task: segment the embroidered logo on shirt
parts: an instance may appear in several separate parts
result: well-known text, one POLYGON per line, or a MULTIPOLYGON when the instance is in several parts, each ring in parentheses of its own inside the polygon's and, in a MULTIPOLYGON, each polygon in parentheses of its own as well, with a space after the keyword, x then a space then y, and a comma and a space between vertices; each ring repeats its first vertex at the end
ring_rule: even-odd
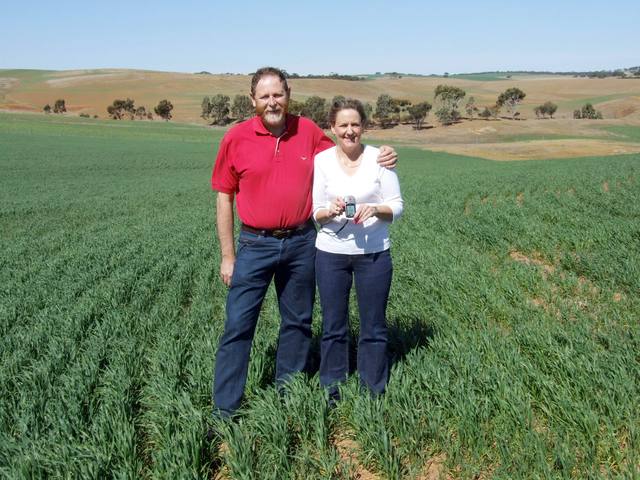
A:
POLYGON ((299 157, 301 158, 301 160, 305 161, 308 159, 306 158, 308 157, 304 156, 299 157))

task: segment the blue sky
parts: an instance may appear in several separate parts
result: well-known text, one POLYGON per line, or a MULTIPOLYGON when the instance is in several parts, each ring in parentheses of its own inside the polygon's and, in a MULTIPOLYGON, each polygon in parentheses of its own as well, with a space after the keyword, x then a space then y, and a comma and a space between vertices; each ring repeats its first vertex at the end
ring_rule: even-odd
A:
POLYGON ((635 1, 524 1, 520 2, 463 0, 443 2, 413 1, 332 1, 317 2, 195 1, 26 1, 8 3, 3 7, 0 34, 0 68, 70 69, 119 67, 184 72, 198 71, 248 73, 263 65, 274 65, 299 74, 336 72, 344 74, 398 71, 407 73, 434 74, 505 70, 548 70, 557 71, 607 69, 640 65, 640 8, 635 1))

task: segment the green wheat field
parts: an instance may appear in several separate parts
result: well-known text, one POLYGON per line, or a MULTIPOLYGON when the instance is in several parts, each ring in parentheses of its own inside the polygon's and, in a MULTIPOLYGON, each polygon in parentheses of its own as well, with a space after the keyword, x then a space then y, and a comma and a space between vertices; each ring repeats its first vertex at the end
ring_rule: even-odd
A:
MULTIPOLYGON (((405 200, 405 216, 392 227, 394 277, 388 312, 392 373, 387 393, 377 400, 360 391, 355 373, 345 387, 340 405, 329 412, 316 374, 296 378, 281 396, 273 382, 279 316, 274 291, 268 292, 255 337, 245 401, 236 422, 214 426, 211 419, 211 381, 218 338, 222 331, 226 290, 218 278, 219 254, 215 231, 215 197, 208 180, 223 131, 162 122, 124 122, 0 113, 0 477, 13 479, 56 478, 412 479, 417 478, 511 479, 516 478, 638 478, 640 472, 640 155, 501 163, 400 147, 399 174, 405 200), (212 425, 221 431, 222 440, 208 443, 204 434, 212 425)), ((318 364, 319 309, 314 315, 314 365, 318 364)), ((352 301, 353 344, 358 332, 357 311, 352 301)))

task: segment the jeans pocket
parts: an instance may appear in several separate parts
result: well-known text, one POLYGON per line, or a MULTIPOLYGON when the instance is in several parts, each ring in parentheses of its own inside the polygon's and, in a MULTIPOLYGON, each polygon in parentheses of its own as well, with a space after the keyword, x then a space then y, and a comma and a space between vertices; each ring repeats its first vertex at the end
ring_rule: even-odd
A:
POLYGON ((249 247, 258 243, 261 237, 257 235, 245 232, 242 232, 238 239, 238 243, 237 248, 238 252, 245 247, 249 247))

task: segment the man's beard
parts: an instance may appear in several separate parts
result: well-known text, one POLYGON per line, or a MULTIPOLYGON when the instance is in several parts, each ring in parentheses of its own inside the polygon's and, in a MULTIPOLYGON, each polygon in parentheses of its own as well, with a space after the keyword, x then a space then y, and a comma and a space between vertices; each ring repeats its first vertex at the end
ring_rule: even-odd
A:
POLYGON ((261 116, 265 124, 272 125, 276 125, 282 123, 285 117, 286 113, 284 110, 281 109, 275 112, 271 112, 267 110, 264 111, 261 116))

